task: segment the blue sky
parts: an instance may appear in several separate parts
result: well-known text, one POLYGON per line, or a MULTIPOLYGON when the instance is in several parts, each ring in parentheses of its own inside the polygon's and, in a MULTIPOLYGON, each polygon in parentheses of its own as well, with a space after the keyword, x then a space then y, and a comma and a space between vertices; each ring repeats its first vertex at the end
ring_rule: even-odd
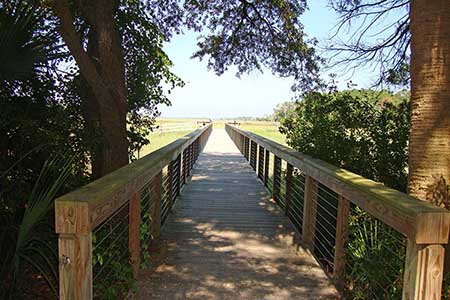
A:
MULTIPOLYGON (((230 68, 224 75, 218 76, 206 69, 206 62, 201 62, 197 59, 190 59, 191 54, 196 51, 196 40, 197 34, 189 32, 183 35, 175 36, 169 43, 165 44, 164 49, 174 63, 173 72, 182 78, 186 84, 183 88, 178 88, 171 93, 170 98, 173 106, 167 107, 161 107, 162 117, 174 117, 211 118, 231 118, 241 116, 251 116, 255 117, 270 114, 275 106, 280 103, 291 99, 294 95, 290 90, 293 81, 288 78, 279 78, 271 74, 270 70, 265 70, 263 74, 258 71, 236 78, 234 69, 230 68)), ((316 37, 319 41, 319 45, 325 45, 332 34, 334 25, 338 22, 337 15, 327 6, 328 0, 308 0, 309 10, 300 17, 308 37, 316 37)), ((365 68, 351 74, 342 74, 339 69, 325 70, 325 75, 331 72, 340 74, 338 86, 343 89, 349 79, 361 88, 369 87, 376 75, 376 71, 365 68)))

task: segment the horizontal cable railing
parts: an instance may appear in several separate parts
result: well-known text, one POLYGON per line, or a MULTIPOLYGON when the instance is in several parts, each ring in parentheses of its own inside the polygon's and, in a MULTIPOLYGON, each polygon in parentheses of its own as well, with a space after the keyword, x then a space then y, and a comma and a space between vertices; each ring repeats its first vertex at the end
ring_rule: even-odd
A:
POLYGON ((212 130, 213 125, 209 124, 138 160, 56 200, 55 211, 56 231, 59 235, 59 273, 60 299, 121 299, 126 297, 142 264, 149 260, 149 244, 160 237, 161 229, 194 164, 205 144, 212 130))
POLYGON ((241 129, 227 123, 225 129, 272 195, 273 199, 285 213, 298 232, 302 245, 314 255, 327 274, 331 277, 345 299, 404 299, 413 300, 440 299, 443 277, 444 247, 448 242, 450 222, 450 212, 426 202, 417 199, 373 181, 298 152, 258 135, 241 129))

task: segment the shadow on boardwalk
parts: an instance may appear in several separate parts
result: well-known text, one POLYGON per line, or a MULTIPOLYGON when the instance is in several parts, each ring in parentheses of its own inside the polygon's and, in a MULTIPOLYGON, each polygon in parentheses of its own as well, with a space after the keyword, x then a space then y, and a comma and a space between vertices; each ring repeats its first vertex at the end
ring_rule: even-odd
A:
POLYGON ((204 152, 200 157, 189 183, 184 189, 162 231, 163 245, 160 258, 151 268, 142 271, 138 283, 138 299, 299 299, 335 299, 337 293, 316 261, 300 247, 293 247, 295 233, 289 222, 277 208, 254 173, 223 130, 214 130, 204 152))

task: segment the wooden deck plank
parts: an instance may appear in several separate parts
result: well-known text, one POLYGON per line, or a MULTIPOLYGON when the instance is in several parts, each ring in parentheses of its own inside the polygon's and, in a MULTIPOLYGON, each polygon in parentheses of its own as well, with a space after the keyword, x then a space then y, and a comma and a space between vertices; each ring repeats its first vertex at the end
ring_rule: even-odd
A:
POLYGON ((167 251, 160 264, 141 272, 138 282, 138 290, 137 299, 207 299, 216 300, 223 299, 268 300, 297 299, 337 299, 337 293, 334 287, 312 256, 299 246, 293 246, 295 232, 289 221, 283 216, 283 212, 275 205, 254 172, 224 131, 214 129, 206 147, 192 173, 192 178, 184 188, 162 230, 162 238, 166 240, 167 251))

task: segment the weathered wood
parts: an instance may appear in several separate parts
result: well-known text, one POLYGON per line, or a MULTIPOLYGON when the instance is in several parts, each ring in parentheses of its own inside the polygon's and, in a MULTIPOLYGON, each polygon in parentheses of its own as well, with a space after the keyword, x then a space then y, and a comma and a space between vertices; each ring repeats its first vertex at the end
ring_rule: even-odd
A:
POLYGON ((264 180, 264 164, 265 156, 264 158, 265 152, 264 147, 258 146, 259 151, 258 152, 258 177, 262 180, 264 180))
POLYGON ((194 144, 192 143, 189 148, 190 148, 190 169, 192 170, 194 163, 194 144))
POLYGON ((77 300, 92 299, 93 295, 92 253, 92 233, 86 234, 60 234, 59 237, 58 247, 59 255, 59 292, 61 300, 77 300))
POLYGON ((170 144, 155 151, 136 161, 113 172, 89 184, 56 199, 55 206, 57 232, 66 233, 77 232, 82 233, 81 228, 86 232, 93 229, 104 221, 112 214, 129 200, 133 191, 141 190, 148 181, 152 177, 179 155, 183 148, 199 136, 209 134, 211 125, 197 130, 177 140, 170 144), (84 213, 76 216, 79 219, 74 219, 74 211, 80 209, 88 210, 88 214, 84 213))
POLYGON ((309 249, 313 250, 314 248, 315 231, 316 225, 317 204, 318 182, 311 177, 306 175, 305 188, 304 208, 303 215, 303 227, 302 225, 303 240, 305 244, 309 249))
POLYGON ((244 155, 244 156, 247 160, 248 162, 249 158, 249 150, 250 152, 249 145, 250 147, 249 143, 250 139, 248 137, 244 137, 245 142, 244 155))
POLYGON ((278 203, 279 203, 279 198, 281 179, 281 160, 279 157, 275 156, 274 158, 273 175, 273 185, 272 196, 275 202, 278 203))
POLYGON ((151 213, 152 217, 152 235, 157 238, 160 234, 161 169, 175 159, 180 159, 182 149, 200 137, 206 139, 211 131, 211 125, 201 129, 197 130, 154 152, 137 161, 111 173, 79 189, 58 198, 55 203, 55 229, 59 236, 58 248, 59 258, 59 268, 60 298, 64 300, 69 299, 89 300, 93 298, 92 283, 92 232, 96 226, 100 224, 129 201, 129 239, 128 243, 131 262, 136 276, 140 261, 140 197, 134 191, 142 190, 147 183, 149 178, 156 178, 155 198, 156 202, 151 213))
POLYGON ((287 163, 286 176, 286 186, 285 205, 285 214, 287 217, 290 209, 292 194, 292 181, 293 171, 293 167, 291 164, 287 163))
POLYGON ((251 141, 250 144, 250 164, 254 171, 255 170, 256 172, 257 155, 257 144, 253 141, 251 141))
POLYGON ((218 300, 295 299, 300 300, 337 299, 337 292, 319 265, 308 252, 293 245, 294 228, 276 205, 269 200, 270 196, 252 173, 251 168, 233 145, 223 130, 214 130, 210 140, 204 151, 208 154, 200 157, 189 184, 184 188, 182 201, 174 207, 174 212, 167 220, 163 228, 162 236, 169 241, 167 253, 161 265, 140 278, 136 300, 158 300, 181 299, 186 300, 203 299, 218 300))
POLYGON ((186 156, 187 154, 186 161, 186 177, 189 178, 191 171, 191 149, 190 144, 186 149, 186 156))
POLYGON ((270 152, 269 150, 265 150, 265 155, 264 172, 264 184, 267 188, 268 184, 269 176, 270 156, 270 152))
POLYGON ((179 195, 180 193, 181 179, 182 181, 181 175, 182 167, 181 154, 179 154, 176 160, 177 160, 177 164, 178 168, 177 167, 177 172, 176 176, 177 176, 176 194, 179 195))
POLYGON ((187 158, 187 149, 184 149, 182 156, 182 180, 181 182, 183 186, 186 182, 187 176, 187 167, 188 163, 187 158))
POLYGON ((266 149, 299 169, 303 172, 363 209, 379 220, 420 244, 447 244, 450 230, 450 212, 436 206, 430 203, 422 201, 358 175, 296 151, 292 149, 255 134, 227 124, 230 131, 237 132, 246 138, 250 138, 266 149))
POLYGON ((437 300, 441 299, 441 294, 444 263, 444 246, 435 244, 431 245, 419 245, 412 240, 408 239, 407 246, 407 251, 405 265, 403 292, 402 300, 437 300))
POLYGON ((140 256, 141 258, 140 251, 141 253, 140 244, 140 220, 141 214, 140 199, 140 195, 136 192, 131 199, 129 205, 129 244, 128 242, 129 247, 130 259, 131 265, 133 269, 134 277, 137 278, 140 266, 140 256))
POLYGON ((89 206, 87 202, 79 202, 65 201, 61 200, 55 202, 55 227, 56 233, 62 233, 67 234, 72 233, 83 234, 87 234, 91 232, 91 224, 89 206))
POLYGON ((152 199, 153 203, 153 209, 151 213, 151 235, 154 240, 159 239, 161 234, 161 201, 162 179, 162 171, 156 175, 152 181, 153 189, 152 199))
POLYGON ((334 262, 333 277, 335 281, 335 284, 340 291, 342 291, 346 282, 344 277, 345 273, 346 259, 346 244, 348 236, 348 226, 350 210, 350 202, 346 199, 340 196, 339 196, 337 213, 336 224, 335 249, 334 262))
POLYGON ((171 211, 173 206, 173 202, 174 196, 173 192, 174 188, 173 184, 174 182, 174 161, 172 161, 168 166, 168 188, 167 195, 168 199, 169 211, 171 211))

